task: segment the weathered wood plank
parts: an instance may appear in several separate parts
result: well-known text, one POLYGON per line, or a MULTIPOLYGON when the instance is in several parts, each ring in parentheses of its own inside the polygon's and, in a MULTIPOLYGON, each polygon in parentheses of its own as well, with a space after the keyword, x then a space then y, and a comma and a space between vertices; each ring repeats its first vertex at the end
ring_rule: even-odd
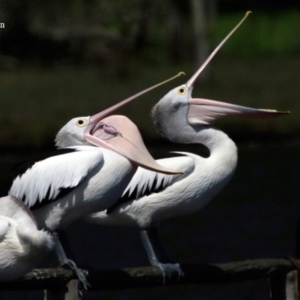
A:
POLYGON ((291 300, 299 300, 298 283, 298 271, 292 271, 288 273, 286 277, 286 299, 291 300))
POLYGON ((56 290, 60 289, 65 290, 67 285, 69 281, 73 279, 77 279, 75 274, 71 270, 67 270, 62 268, 55 269, 35 269, 30 272, 20 279, 16 281, 10 282, 0 282, 0 290, 39 290, 50 289, 54 288, 56 290))
POLYGON ((82 294, 82 289, 80 283, 78 279, 73 279, 68 282, 67 286, 63 289, 57 289, 45 290, 44 293, 44 300, 82 300, 83 292, 82 294))
MULTIPOLYGON (((270 279, 271 295, 271 300, 287 300, 286 295, 286 275, 281 275, 283 276, 272 276, 270 279)), ((293 299, 288 299, 291 300, 293 299)))
MULTIPOLYGON (((169 280, 168 284, 209 284, 233 282, 266 278, 274 278, 284 276, 290 271, 295 270, 295 266, 290 260, 282 258, 283 259, 265 259, 249 260, 220 264, 182 264, 180 265, 184 275, 178 280, 169 280)), ((151 266, 146 267, 130 268, 114 270, 89 270, 86 274, 91 285, 91 290, 120 289, 147 286, 154 286, 163 285, 163 275, 161 270, 157 267, 151 266)), ((72 271, 61 269, 36 269, 29 273, 23 278, 17 281, 4 283, 0 283, 0 290, 39 290, 64 289, 67 285, 69 281, 76 278, 72 271)))

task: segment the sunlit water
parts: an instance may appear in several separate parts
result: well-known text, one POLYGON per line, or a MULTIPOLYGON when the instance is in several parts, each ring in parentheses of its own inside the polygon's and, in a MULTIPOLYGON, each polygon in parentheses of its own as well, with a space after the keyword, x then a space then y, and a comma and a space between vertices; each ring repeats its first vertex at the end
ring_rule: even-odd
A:
MULTIPOLYGON (((228 186, 205 208, 191 216, 169 220, 160 226, 160 236, 171 258, 179 262, 198 262, 216 263, 259 258, 273 258, 295 254, 295 248, 296 240, 295 235, 296 225, 300 209, 299 191, 300 175, 299 145, 274 145, 239 146, 239 164, 235 175, 228 186)), ((114 228, 98 227, 81 223, 77 223, 70 226, 68 230, 68 235, 79 266, 98 268, 143 266, 148 264, 146 255, 139 239, 139 231, 132 228, 114 228)), ((238 299, 269 299, 268 280, 258 280, 237 283, 199 286, 195 285, 189 285, 170 287, 147 288, 97 292, 89 292, 84 295, 84 299, 209 299, 233 300, 238 299)), ((0 293, 0 299, 42 299, 41 293, 7 293, 0 293)), ((2 175, 22 156, 21 152, 18 156, 2 155, 1 164, 1 171, 2 175)), ((180 150, 179 146, 173 149, 180 150)), ((154 149, 157 153, 160 149, 154 149)), ((52 261, 50 265, 55 266, 52 261)))

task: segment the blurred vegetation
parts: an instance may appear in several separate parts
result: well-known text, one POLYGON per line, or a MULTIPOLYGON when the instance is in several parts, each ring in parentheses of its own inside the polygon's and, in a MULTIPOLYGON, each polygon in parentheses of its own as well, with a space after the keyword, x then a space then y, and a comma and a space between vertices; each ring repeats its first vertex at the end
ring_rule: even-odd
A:
MULTIPOLYGON (((192 23, 189 17, 188 7, 173 6, 172 11, 179 19, 180 28, 173 39, 170 33, 170 1, 92 1, 72 0, 64 2, 56 1, 43 4, 35 0, 27 2, 22 9, 23 13, 17 21, 12 18, 7 19, 5 33, 1 32, 0 41, 0 122, 1 126, 0 137, 1 147, 32 146, 38 148, 50 144, 59 128, 74 116, 91 115, 139 91, 182 71, 187 72, 187 77, 178 79, 121 109, 117 113, 128 115, 139 127, 146 140, 153 140, 159 137, 153 128, 149 114, 152 106, 170 89, 186 81, 197 69, 193 59, 193 46, 192 23)), ((227 43, 210 64, 207 78, 198 82, 193 92, 193 96, 221 100, 242 105, 265 108, 265 107, 292 111, 292 115, 270 120, 239 120, 230 118, 221 120, 216 125, 231 134, 242 137, 259 135, 263 136, 274 135, 294 136, 300 132, 299 117, 300 41, 297 36, 300 29, 300 11, 266 12, 255 12, 250 17, 227 43)), ((243 12, 218 14, 216 21, 207 25, 207 37, 212 50, 243 16, 243 12)), ((20 11, 20 4, 6 2, 1 4, 6 10, 6 15, 14 16, 16 11, 20 11)))
MULTIPOLYGON (((244 24, 242 28, 239 32, 239 36, 231 39, 222 52, 223 54, 233 56, 237 55, 241 58, 247 58, 255 56, 280 57, 292 55, 300 56, 300 42, 295 33, 300 30, 300 11, 294 10, 289 11, 279 12, 274 13, 258 12, 254 12, 244 24)), ((216 43, 222 39, 230 29, 234 27, 237 22, 240 18, 240 14, 235 13, 220 17, 211 35, 211 39, 216 43)))
MULTIPOLYGON (((60 127, 73 117, 93 114, 155 83, 173 75, 184 69, 189 77, 195 70, 191 63, 181 67, 170 65, 149 66, 132 71, 125 80, 118 77, 108 68, 73 68, 69 67, 45 69, 27 69, 16 72, 0 73, 0 87, 1 101, 0 122, 1 126, 0 137, 1 145, 34 145, 38 147, 53 140, 56 133, 60 127)), ((258 120, 243 119, 235 120, 231 118, 220 120, 219 125, 222 129, 238 134, 259 133, 277 133, 290 135, 299 133, 299 103, 298 84, 300 65, 299 59, 287 58, 275 61, 263 59, 257 59, 250 64, 246 61, 221 58, 213 62, 211 66, 211 78, 207 81, 198 83, 193 92, 193 97, 204 97, 249 106, 265 108, 266 107, 292 111, 291 115, 276 119, 258 120)), ((187 78, 181 78, 150 93, 121 109, 117 113, 128 115, 139 127, 146 138, 157 138, 158 136, 153 129, 149 115, 151 108, 168 90, 185 82, 187 78)))

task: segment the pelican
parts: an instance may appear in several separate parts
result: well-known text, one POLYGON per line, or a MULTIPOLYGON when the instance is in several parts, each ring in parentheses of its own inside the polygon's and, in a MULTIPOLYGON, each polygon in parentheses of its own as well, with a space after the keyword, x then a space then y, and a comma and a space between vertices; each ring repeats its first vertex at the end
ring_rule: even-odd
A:
MULTIPOLYGON (((108 116, 115 110, 127 102, 157 86, 156 85, 125 100, 93 116, 73 118, 57 134, 55 142, 58 149, 54 153, 43 155, 18 166, 8 176, 2 180, 0 188, 0 196, 10 195, 22 200, 31 211, 36 219, 39 229, 44 229, 52 232, 65 229, 72 222, 94 212, 104 210, 112 206, 120 197, 132 178, 138 166, 151 170, 168 174, 176 174, 182 172, 161 166, 154 160, 146 148, 136 125, 125 116, 116 115, 108 116)), ((72 262, 66 258, 57 236, 54 233, 55 248, 61 262, 70 266, 76 270, 72 262)), ((86 289, 87 283, 83 276, 77 273, 86 289)))
POLYGON ((53 240, 49 233, 43 230, 38 230, 38 228, 34 218, 29 209, 19 200, 12 196, 8 196, 0 198, 0 281, 11 281, 20 278, 33 269, 53 247, 53 240))
POLYGON ((181 170, 183 174, 166 175, 139 168, 119 200, 115 204, 105 211, 94 213, 84 219, 89 222, 102 225, 129 226, 138 226, 141 230, 141 237, 151 264, 159 266, 162 270, 166 280, 171 276, 181 276, 179 264, 173 264, 161 263, 165 257, 161 245, 157 244, 157 238, 156 225, 169 218, 186 215, 200 210, 220 192, 229 181, 233 175, 237 165, 237 147, 227 134, 213 127, 214 121, 225 116, 231 116, 261 118, 276 117, 289 113, 274 110, 250 108, 218 101, 198 98, 192 98, 192 90, 195 82, 201 72, 217 51, 241 23, 243 19, 229 34, 190 79, 184 84, 171 90, 152 108, 152 116, 155 128, 162 136, 173 142, 187 144, 191 143, 204 145, 209 151, 209 157, 202 157, 196 154, 184 152, 176 152, 181 156, 156 160, 158 164, 166 167, 181 170))

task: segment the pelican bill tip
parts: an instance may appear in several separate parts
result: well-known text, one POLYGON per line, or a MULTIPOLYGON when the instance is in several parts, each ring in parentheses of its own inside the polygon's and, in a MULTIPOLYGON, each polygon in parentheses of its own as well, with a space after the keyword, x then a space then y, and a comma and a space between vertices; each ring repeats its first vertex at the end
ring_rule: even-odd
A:
POLYGON ((279 114, 286 115, 292 113, 289 111, 279 111, 275 110, 276 113, 279 114))
POLYGON ((292 112, 288 111, 281 111, 274 109, 258 109, 263 112, 268 112, 276 114, 289 114, 292 112))

